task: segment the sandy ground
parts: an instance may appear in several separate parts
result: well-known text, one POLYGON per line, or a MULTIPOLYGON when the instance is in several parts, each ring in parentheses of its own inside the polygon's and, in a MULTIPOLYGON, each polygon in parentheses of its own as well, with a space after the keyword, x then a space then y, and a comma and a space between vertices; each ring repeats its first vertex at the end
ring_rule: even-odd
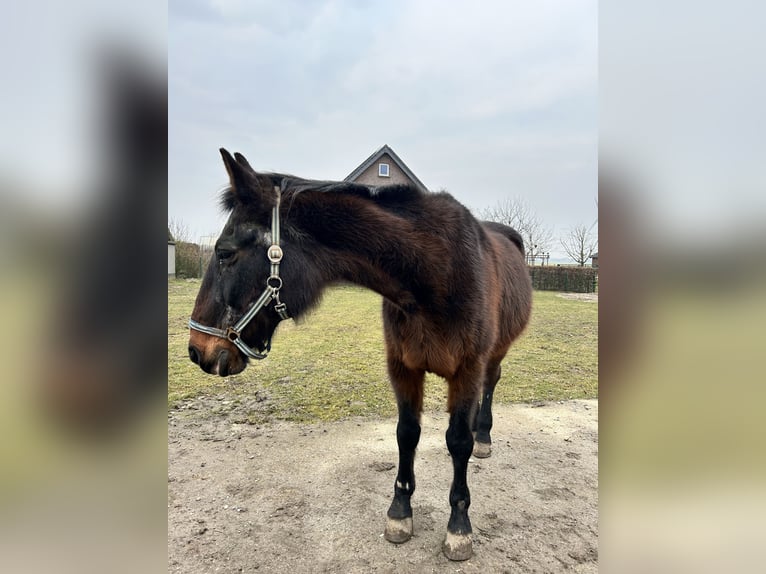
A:
POLYGON ((444 439, 448 415, 440 413, 424 414, 422 435, 415 466, 417 486, 413 501, 415 535, 409 542, 398 546, 385 541, 382 535, 396 473, 395 420, 360 420, 310 425, 279 423, 256 426, 232 423, 230 417, 211 414, 214 397, 171 411, 169 418, 168 478, 168 571, 173 573, 308 572, 368 573, 491 572, 597 572, 598 548, 597 472, 598 468, 597 401, 572 401, 547 404, 500 406, 495 409, 492 458, 471 460, 469 467, 474 554, 467 562, 449 562, 440 551, 449 515, 448 493, 451 480, 451 463, 444 439))

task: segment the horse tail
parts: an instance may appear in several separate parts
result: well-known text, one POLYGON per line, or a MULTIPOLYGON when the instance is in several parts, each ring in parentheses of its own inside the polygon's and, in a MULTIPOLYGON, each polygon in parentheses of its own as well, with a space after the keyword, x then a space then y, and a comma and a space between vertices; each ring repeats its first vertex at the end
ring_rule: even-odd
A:
POLYGON ((483 221, 482 226, 489 230, 501 235, 505 237, 513 243, 514 243, 524 257, 525 251, 522 237, 518 231, 510 227, 500 223, 489 221, 483 221))

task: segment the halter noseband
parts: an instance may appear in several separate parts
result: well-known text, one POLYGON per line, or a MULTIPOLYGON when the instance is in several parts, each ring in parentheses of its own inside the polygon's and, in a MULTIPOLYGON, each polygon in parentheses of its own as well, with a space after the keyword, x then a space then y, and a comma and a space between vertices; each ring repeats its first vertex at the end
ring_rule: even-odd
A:
POLYGON ((241 318, 235 324, 224 329, 220 329, 203 325, 192 319, 189 320, 189 328, 230 341, 247 356, 254 359, 265 359, 268 352, 260 353, 248 346, 241 338, 241 332, 260 310, 267 306, 273 299, 276 303, 274 309, 282 320, 290 318, 285 305, 279 298, 279 292, 282 287, 282 280, 279 275, 279 266, 283 256, 283 252, 280 246, 280 225, 279 214, 280 192, 279 187, 274 187, 278 199, 272 210, 271 224, 272 230, 272 244, 267 251, 267 256, 271 264, 271 273, 266 282, 266 288, 255 302, 241 318))

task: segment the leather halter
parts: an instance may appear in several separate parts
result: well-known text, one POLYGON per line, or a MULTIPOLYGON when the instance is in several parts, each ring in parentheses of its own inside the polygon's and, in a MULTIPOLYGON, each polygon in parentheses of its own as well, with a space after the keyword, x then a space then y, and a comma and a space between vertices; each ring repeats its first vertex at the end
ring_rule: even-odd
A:
POLYGON ((271 301, 275 301, 274 309, 282 320, 290 318, 285 304, 280 301, 279 294, 283 284, 279 274, 279 266, 283 256, 283 252, 280 246, 280 225, 279 214, 280 192, 279 187, 274 187, 278 201, 272 210, 271 224, 272 232, 272 244, 267 251, 267 256, 271 264, 271 273, 266 282, 266 287, 260 296, 242 317, 232 326, 222 329, 206 326, 192 319, 189 320, 189 328, 230 341, 248 357, 261 360, 267 357, 268 351, 261 353, 253 349, 244 342, 241 337, 241 332, 262 309, 268 306, 271 301))

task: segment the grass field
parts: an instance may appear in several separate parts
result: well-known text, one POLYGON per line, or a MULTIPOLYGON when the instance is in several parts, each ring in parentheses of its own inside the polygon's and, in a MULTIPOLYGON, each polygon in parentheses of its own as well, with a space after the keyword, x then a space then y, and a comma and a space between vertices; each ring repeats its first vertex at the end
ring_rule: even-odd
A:
MULTIPOLYGON (((274 336, 272 354, 265 360, 251 363, 242 374, 226 378, 207 375, 187 358, 188 320, 200 281, 168 280, 168 400, 170 405, 201 395, 226 393, 233 402, 259 396, 268 396, 270 413, 274 418, 300 421, 335 420, 352 416, 391 416, 397 412, 386 373, 380 312, 381 300, 375 293, 354 287, 339 287, 328 290, 321 305, 299 324, 289 321, 282 324, 274 336)), ((552 292, 535 292, 533 318, 524 335, 511 349, 503 364, 503 374, 494 399, 500 402, 527 402, 596 397, 598 376, 597 338, 598 304, 561 298, 552 292)), ((446 382, 430 374, 427 379, 425 406, 426 410, 444 410, 446 402, 446 382)))

